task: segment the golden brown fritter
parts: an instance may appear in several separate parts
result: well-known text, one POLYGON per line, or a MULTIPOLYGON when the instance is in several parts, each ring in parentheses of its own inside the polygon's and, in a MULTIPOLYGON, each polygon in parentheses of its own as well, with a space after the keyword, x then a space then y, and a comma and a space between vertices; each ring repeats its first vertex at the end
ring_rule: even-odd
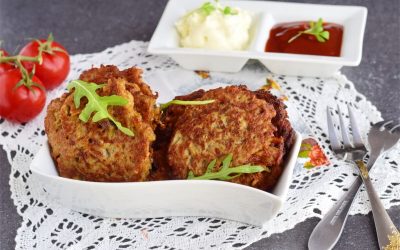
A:
POLYGON ((159 109, 155 107, 158 94, 153 94, 149 86, 143 81, 142 76, 142 70, 134 67, 121 71, 115 66, 107 65, 109 66, 102 66, 99 68, 93 68, 86 71, 81 74, 80 79, 87 82, 102 83, 108 82, 109 79, 114 78, 121 78, 126 80, 126 89, 132 94, 134 102, 135 110, 140 113, 143 121, 152 124, 153 129, 157 125, 159 118, 159 109))
POLYGON ((154 130, 159 118, 159 111, 155 104, 157 96, 152 93, 149 87, 142 81, 140 69, 132 68, 120 72, 116 66, 102 66, 98 68, 93 68, 85 72, 80 76, 81 80, 107 85, 97 91, 100 96, 119 95, 130 101, 126 106, 110 106, 108 110, 112 116, 124 126, 134 131, 135 135, 131 137, 124 134, 107 118, 95 123, 89 120, 86 124, 77 118, 87 101, 84 97, 79 108, 75 108, 72 94, 68 93, 52 101, 48 108, 45 124, 45 128, 51 149, 51 154, 57 166, 60 176, 82 180, 110 182, 137 181, 143 181, 147 178, 151 165, 152 150, 151 145, 155 138, 154 130))
POLYGON ((276 116, 272 120, 272 122, 278 130, 274 134, 278 137, 282 137, 284 141, 285 146, 284 147, 284 155, 287 153, 294 142, 294 138, 295 134, 293 129, 288 119, 288 115, 287 113, 285 104, 275 96, 268 91, 262 90, 258 90, 253 92, 256 94, 257 98, 262 99, 269 103, 273 105, 276 112, 276 116))
POLYGON ((293 131, 287 119, 287 115, 283 105, 277 98, 265 91, 250 92, 245 86, 232 86, 206 91, 200 90, 188 95, 174 98, 181 100, 200 100, 215 99, 214 103, 197 106, 186 106, 172 105, 164 113, 161 120, 163 125, 157 129, 157 142, 154 147, 154 158, 156 169, 151 175, 151 179, 161 179, 165 178, 178 179, 186 179, 189 171, 193 171, 195 177, 204 174, 210 161, 217 159, 221 160, 229 153, 233 154, 232 166, 247 164, 267 166, 271 171, 252 174, 244 174, 231 180, 232 181, 265 190, 272 188, 281 174, 283 157, 286 151, 293 143, 293 131))

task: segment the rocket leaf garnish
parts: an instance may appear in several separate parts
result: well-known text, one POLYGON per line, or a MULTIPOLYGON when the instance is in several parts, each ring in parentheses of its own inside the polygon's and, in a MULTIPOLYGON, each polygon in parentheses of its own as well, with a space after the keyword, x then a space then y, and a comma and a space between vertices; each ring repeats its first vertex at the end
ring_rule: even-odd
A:
POLYGON ((207 14, 205 15, 210 15, 215 9, 216 11, 216 7, 210 2, 208 2, 204 3, 200 8, 207 14))
POLYGON ((134 136, 134 133, 130 129, 125 127, 119 122, 114 119, 109 113, 107 108, 111 105, 116 106, 123 106, 128 104, 128 100, 122 97, 117 95, 105 96, 99 96, 96 92, 96 90, 101 88, 106 85, 104 84, 89 83, 81 80, 74 80, 69 83, 67 87, 69 91, 75 88, 74 95, 74 103, 76 108, 79 108, 81 98, 86 97, 88 101, 84 108, 81 112, 79 116, 80 120, 86 123, 90 118, 93 112, 94 114, 92 121, 97 122, 103 119, 108 119, 112 121, 120 131, 129 136, 134 136))
POLYGON ((292 42, 303 34, 307 34, 315 36, 318 42, 325 42, 328 40, 329 40, 330 35, 329 31, 323 29, 323 19, 321 18, 319 18, 317 22, 310 21, 310 28, 306 30, 298 32, 298 34, 297 34, 288 40, 288 44, 292 42))
POLYGON ((211 2, 205 2, 200 8, 207 16, 211 14, 213 12, 217 10, 221 12, 222 14, 227 15, 237 15, 238 13, 238 11, 228 6, 225 6, 223 9, 221 6, 218 1, 219 0, 215 0, 215 4, 211 2))
POLYGON ((176 100, 175 99, 160 105, 160 109, 163 110, 167 108, 171 105, 203 105, 212 103, 216 100, 204 100, 194 101, 176 100))
POLYGON ((206 173, 200 176, 195 176, 191 170, 189 173, 187 179, 192 180, 223 180, 223 181, 232 179, 239 176, 243 174, 248 174, 261 172, 265 171, 270 172, 269 168, 263 166, 246 164, 234 167, 230 167, 232 159, 232 154, 228 154, 223 160, 221 169, 216 172, 211 172, 214 170, 217 160, 215 159, 208 164, 207 168, 206 173))

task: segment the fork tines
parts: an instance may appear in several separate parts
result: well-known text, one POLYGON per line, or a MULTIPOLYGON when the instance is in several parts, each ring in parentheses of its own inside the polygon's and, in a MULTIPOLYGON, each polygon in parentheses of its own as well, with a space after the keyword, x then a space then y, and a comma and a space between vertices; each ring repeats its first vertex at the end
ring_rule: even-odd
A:
POLYGON ((345 149, 365 149, 365 148, 359 129, 357 125, 356 118, 352 107, 348 104, 347 106, 350 119, 350 126, 353 139, 352 143, 350 139, 345 125, 344 118, 338 104, 337 108, 339 119, 339 128, 341 132, 342 136, 343 148, 334 126, 333 119, 330 107, 327 107, 327 114, 328 130, 330 142, 332 149, 335 153, 344 153, 345 149))

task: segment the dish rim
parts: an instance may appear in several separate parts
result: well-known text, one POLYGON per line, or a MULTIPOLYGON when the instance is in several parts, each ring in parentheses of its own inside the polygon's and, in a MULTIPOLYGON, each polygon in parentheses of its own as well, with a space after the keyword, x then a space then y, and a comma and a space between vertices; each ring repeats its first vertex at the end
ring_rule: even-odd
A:
POLYGON ((162 186, 167 185, 190 185, 191 183, 202 184, 209 184, 223 186, 233 186, 236 188, 244 188, 251 191, 261 192, 270 198, 278 199, 280 200, 286 197, 293 174, 294 166, 295 168, 298 153, 300 149, 302 137, 300 133, 295 130, 294 129, 295 137, 294 143, 287 154, 288 157, 284 160, 285 167, 282 172, 282 173, 274 187, 271 191, 266 191, 262 190, 242 184, 235 183, 227 181, 211 180, 166 180, 154 181, 132 182, 100 182, 79 180, 63 177, 59 175, 54 162, 50 154, 47 154, 48 159, 52 160, 54 169, 57 174, 55 175, 44 172, 37 163, 38 158, 46 146, 49 152, 50 148, 47 139, 36 154, 30 165, 30 170, 35 174, 51 179, 56 182, 66 182, 79 185, 88 186, 97 186, 113 188, 122 188, 138 186, 139 187, 145 187, 149 185, 153 186, 156 185, 162 186), (282 181, 287 181, 278 194, 275 193, 275 189, 282 181), (284 171, 290 171, 287 175, 287 180, 281 180, 284 171), (289 165, 290 169, 285 168, 289 165))

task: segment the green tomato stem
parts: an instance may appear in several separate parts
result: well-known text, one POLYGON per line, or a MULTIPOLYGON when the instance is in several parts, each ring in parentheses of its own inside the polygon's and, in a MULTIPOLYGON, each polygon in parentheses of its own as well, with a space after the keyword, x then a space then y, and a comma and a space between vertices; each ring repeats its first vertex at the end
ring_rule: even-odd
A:
POLYGON ((29 79, 29 74, 25 68, 23 66, 20 60, 16 60, 15 63, 16 65, 19 69, 21 73, 24 80, 27 79, 29 79))
POLYGON ((55 47, 53 49, 52 45, 54 38, 52 34, 50 33, 46 41, 47 42, 41 42, 40 40, 36 40, 36 41, 39 45, 38 50, 38 55, 34 57, 25 56, 21 55, 11 56, 3 56, 3 53, 0 53, 0 63, 14 62, 19 61, 23 61, 37 63, 42 64, 43 58, 43 52, 50 54, 55 54, 53 53, 59 51, 57 52, 68 53, 61 48, 55 47))
POLYGON ((19 86, 23 85, 25 86, 31 91, 35 94, 36 94, 35 90, 31 87, 37 87, 44 91, 45 91, 44 87, 41 85, 33 81, 32 80, 33 75, 34 73, 34 69, 32 75, 30 75, 28 71, 24 68, 20 60, 17 60, 14 62, 20 71, 22 76, 21 82, 16 85, 15 84, 14 90, 18 88, 19 86))
POLYGON ((40 60, 39 55, 35 57, 31 57, 27 56, 17 55, 18 56, 14 56, 0 57, 0 63, 12 62, 23 61, 34 62, 38 62, 39 64, 40 60))

